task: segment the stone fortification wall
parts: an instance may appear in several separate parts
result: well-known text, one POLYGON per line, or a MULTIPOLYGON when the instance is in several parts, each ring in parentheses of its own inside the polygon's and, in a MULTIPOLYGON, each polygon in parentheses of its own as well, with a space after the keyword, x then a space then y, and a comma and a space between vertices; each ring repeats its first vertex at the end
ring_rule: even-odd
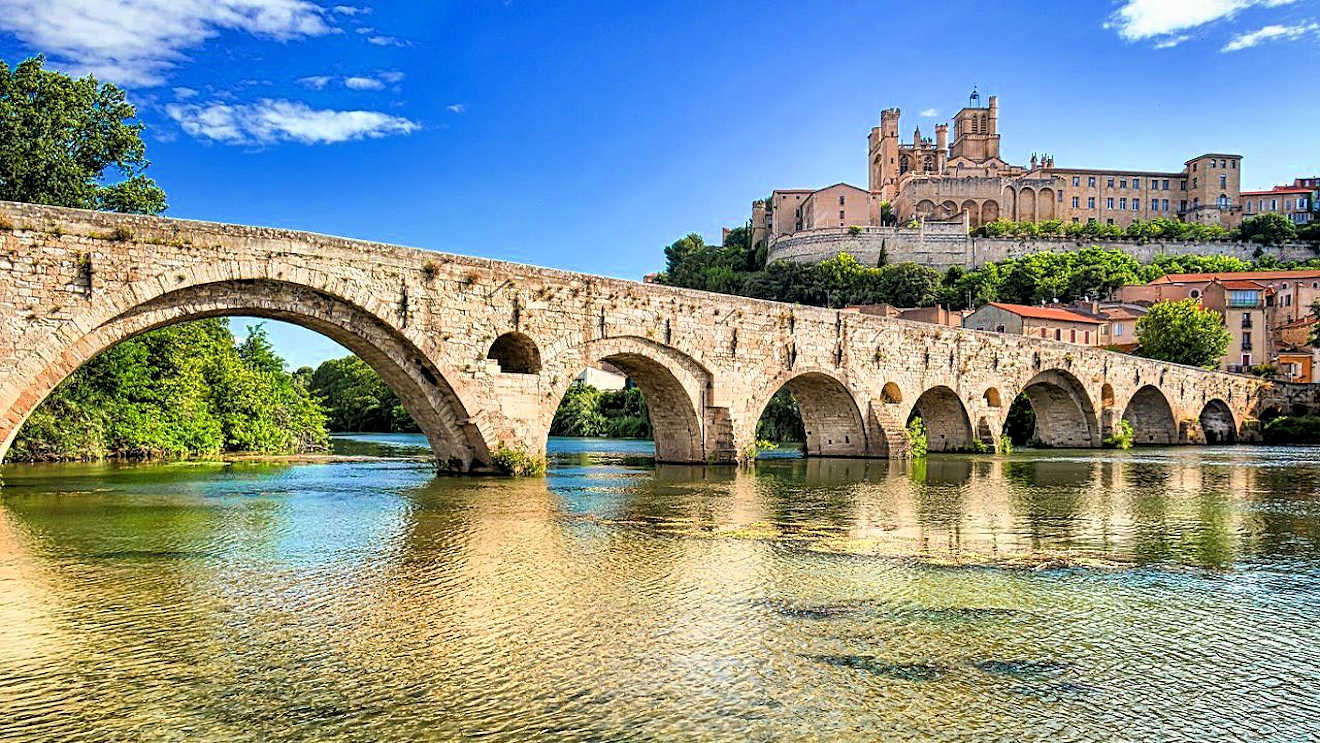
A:
POLYGON ((1259 252, 1286 261, 1308 260, 1320 254, 1312 244, 1299 242, 1267 247, 1247 242, 1158 241, 1030 238, 974 238, 961 231, 961 225, 928 224, 921 228, 867 227, 856 233, 847 229, 828 229, 809 231, 778 239, 769 249, 767 259, 815 264, 845 251, 865 265, 876 266, 883 251, 888 263, 913 262, 943 270, 953 266, 966 268, 1042 252, 1066 252, 1093 246, 1124 251, 1145 264, 1161 255, 1226 255, 1251 261, 1259 252))

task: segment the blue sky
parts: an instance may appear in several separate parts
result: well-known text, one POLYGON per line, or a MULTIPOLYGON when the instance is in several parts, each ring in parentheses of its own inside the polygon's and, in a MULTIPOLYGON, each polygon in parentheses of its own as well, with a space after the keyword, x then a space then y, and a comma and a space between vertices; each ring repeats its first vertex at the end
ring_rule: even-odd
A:
MULTIPOLYGON (((884 107, 901 106, 904 138, 919 124, 927 134, 963 104, 972 85, 1000 98, 1004 156, 1023 163, 1034 150, 1052 152, 1061 167, 1179 168, 1185 159, 1208 150, 1242 153, 1244 187, 1263 187, 1320 172, 1316 70, 1320 68, 1320 0, 1147 0, 950 2, 638 3, 421 2, 273 0, 0 0, 0 57, 12 63, 39 51, 64 70, 95 73, 128 89, 146 125, 152 174, 169 194, 171 216, 289 227, 632 278, 660 268, 663 245, 692 230, 718 242, 720 228, 747 220, 751 201, 775 187, 810 187, 845 181, 865 185, 865 135, 884 107)), ((295 366, 342 354, 337 346, 308 332, 270 324, 280 348, 295 366)))

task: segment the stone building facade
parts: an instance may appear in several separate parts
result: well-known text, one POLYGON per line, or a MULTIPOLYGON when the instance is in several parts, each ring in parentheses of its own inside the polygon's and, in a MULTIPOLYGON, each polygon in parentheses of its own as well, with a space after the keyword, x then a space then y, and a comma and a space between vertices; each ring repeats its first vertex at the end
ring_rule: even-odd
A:
POLYGON ((1001 217, 1021 221, 1095 222, 1125 226, 1135 221, 1160 217, 1232 227, 1240 222, 1241 155, 1210 152, 1185 161, 1181 170, 1135 170, 1056 167, 1053 156, 1033 154, 1026 165, 1011 164, 1002 157, 999 127, 999 101, 990 95, 983 106, 979 93, 973 91, 967 105, 954 116, 952 138, 947 124, 936 124, 933 139, 915 129, 909 141, 901 141, 899 108, 882 110, 880 125, 871 129, 868 138, 868 189, 852 187, 858 195, 870 193, 868 220, 862 221, 862 212, 833 209, 805 217, 800 207, 817 192, 812 189, 775 190, 769 202, 759 201, 753 204, 753 239, 772 243, 801 231, 849 225, 880 225, 879 204, 888 201, 899 224, 912 220, 952 220, 964 217, 973 228, 1001 217))

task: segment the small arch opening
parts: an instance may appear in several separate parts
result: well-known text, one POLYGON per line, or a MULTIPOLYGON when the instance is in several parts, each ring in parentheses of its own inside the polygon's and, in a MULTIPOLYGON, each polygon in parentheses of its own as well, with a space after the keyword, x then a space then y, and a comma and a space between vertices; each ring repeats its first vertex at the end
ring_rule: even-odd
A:
POLYGON ((984 392, 983 397, 988 407, 995 408, 1001 408, 1001 397, 999 391, 994 387, 988 389, 984 392))
POLYGON ((881 397, 883 402, 887 404, 898 404, 902 402, 903 398, 902 394, 898 386, 892 382, 887 382, 882 389, 881 397))
POLYGON ((1111 384, 1106 383, 1102 386, 1101 395, 1102 407, 1112 407, 1115 402, 1114 390, 1111 384))
POLYGON ((541 371, 541 357, 538 347, 532 339, 523 333, 510 332, 497 337, 488 352, 487 359, 497 361, 500 373, 510 374, 535 374, 541 371))

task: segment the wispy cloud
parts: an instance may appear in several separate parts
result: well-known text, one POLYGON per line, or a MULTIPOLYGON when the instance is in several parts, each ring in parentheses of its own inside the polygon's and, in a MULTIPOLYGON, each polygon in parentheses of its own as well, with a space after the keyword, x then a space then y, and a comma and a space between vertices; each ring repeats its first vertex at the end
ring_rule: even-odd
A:
POLYGON ((0 30, 8 31, 26 45, 49 54, 53 61, 79 74, 88 72, 126 86, 155 86, 164 82, 169 71, 187 58, 186 52, 224 31, 236 31, 282 41, 329 34, 337 31, 327 18, 327 10, 308 0, 31 0, 0 0, 0 30))
POLYGON ((392 36, 380 35, 374 35, 368 37, 367 41, 373 45, 382 46, 387 46, 404 47, 409 45, 409 43, 392 36))
POLYGON ((1122 39, 1129 41, 1138 41, 1161 38, 1160 44, 1175 45, 1182 42, 1172 40, 1182 32, 1198 28, 1216 21, 1231 18, 1243 10, 1253 7, 1276 7, 1291 4, 1298 0, 1124 0, 1121 6, 1106 22, 1105 27, 1115 30, 1122 39))
POLYGON ((410 134, 420 129, 420 125, 408 119, 375 111, 314 109, 301 102, 267 99, 249 104, 230 104, 214 101, 204 104, 172 104, 166 107, 167 114, 187 133, 195 137, 233 145, 267 145, 285 142, 308 144, 331 144, 360 139, 410 134))
POLYGON ((190 99, 198 95, 198 91, 192 88, 186 87, 174 87, 173 91, 175 98, 181 100, 185 100, 190 99))
POLYGON ((1310 34, 1320 33, 1320 23, 1311 22, 1291 26, 1275 24, 1265 26, 1255 31, 1244 33, 1235 37, 1221 48, 1221 52, 1234 52, 1254 47, 1265 42, 1294 40, 1310 34))
POLYGON ((920 111, 920 116, 929 118, 936 117, 938 114, 937 109, 933 108, 928 108, 920 111))
POLYGON ((320 90, 326 87, 334 78, 331 76, 308 76, 296 80, 299 84, 312 89, 320 90))
POLYGON ((351 17, 353 16, 370 14, 373 10, 369 7, 363 7, 343 5, 337 5, 332 8, 333 12, 337 14, 351 17))
POLYGON ((1192 36, 1184 34, 1169 37, 1162 40, 1155 44, 1155 49, 1167 49, 1175 47, 1189 40, 1192 36))
POLYGON ((446 106, 446 110, 453 113, 463 113, 467 111, 467 107, 466 104, 456 103, 446 106))
POLYGON ((373 77, 352 76, 344 79, 344 83, 345 87, 355 90, 379 90, 385 88, 385 83, 373 77))

